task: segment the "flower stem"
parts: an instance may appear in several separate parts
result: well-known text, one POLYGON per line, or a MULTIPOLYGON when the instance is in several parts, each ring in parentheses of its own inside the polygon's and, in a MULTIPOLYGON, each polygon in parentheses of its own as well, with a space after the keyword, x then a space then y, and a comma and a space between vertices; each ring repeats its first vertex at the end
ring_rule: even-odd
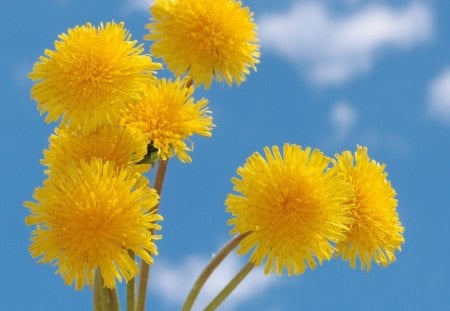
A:
MULTIPOLYGON (((158 169, 156 175, 154 184, 154 188, 157 192, 159 196, 161 196, 162 190, 163 185, 166 172, 168 163, 168 160, 163 160, 159 162, 158 169)), ((151 209, 151 211, 153 211, 157 212, 159 207, 159 202, 156 206, 151 209)))
MULTIPOLYGON (((145 261, 141 261, 141 266, 139 280, 139 284, 136 311, 144 311, 145 307, 146 300, 146 296, 150 267, 145 261)), ((164 160, 159 162, 158 168, 155 179, 154 187, 158 194, 161 196, 163 183, 167 168, 168 160, 164 160)), ((151 211, 157 212, 159 207, 158 203, 151 211)))
MULTIPOLYGON (((135 311, 136 304, 135 303, 135 285, 136 281, 135 278, 133 278, 127 282, 127 311, 135 311)), ((133 260, 135 259, 135 255, 133 251, 130 250, 128 251, 130 256, 133 260)))
POLYGON ((136 311, 144 311, 145 307, 145 303, 147 287, 149 272, 149 265, 143 261, 141 263, 141 267, 139 281, 138 295, 136 311))
POLYGON ((102 284, 102 279, 99 270, 96 270, 94 280, 93 302, 94 306, 94 311, 102 311, 106 310, 106 304, 105 293, 102 284))
POLYGON ((193 81, 191 77, 189 76, 186 77, 186 82, 185 84, 186 88, 190 88, 193 84, 193 81))
POLYGON ((117 288, 113 288, 115 289, 106 289, 109 301, 109 308, 104 310, 113 311, 120 311, 119 299, 118 298, 117 292, 117 288))
POLYGON ((248 232, 237 236, 224 245, 220 251, 215 255, 204 269, 192 287, 190 292, 188 295, 182 308, 182 311, 190 311, 201 289, 204 285, 211 274, 224 259, 250 232, 248 232))
POLYGON ((212 311, 217 309, 220 305, 231 293, 240 283, 252 270, 255 267, 253 263, 249 262, 236 274, 236 275, 223 289, 208 305, 204 310, 205 311, 212 311))

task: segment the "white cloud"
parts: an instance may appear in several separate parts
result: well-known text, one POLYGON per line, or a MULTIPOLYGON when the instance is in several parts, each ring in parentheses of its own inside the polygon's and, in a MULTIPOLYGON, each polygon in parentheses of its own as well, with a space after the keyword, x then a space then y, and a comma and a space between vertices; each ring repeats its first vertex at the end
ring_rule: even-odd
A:
POLYGON ((23 88, 28 87, 31 82, 31 80, 27 78, 28 73, 32 70, 33 66, 33 65, 32 61, 23 60, 13 64, 11 64, 11 76, 13 79, 15 85, 18 89, 22 89, 23 88))
POLYGON ((431 37, 432 33, 432 14, 429 8, 423 4, 415 2, 401 9, 397 9, 381 4, 373 4, 344 15, 333 14, 322 2, 299 2, 290 11, 279 14, 273 13, 262 17, 259 21, 261 42, 264 48, 282 56, 298 66, 313 83, 320 85, 340 84, 349 80, 358 74, 368 71, 372 67, 376 57, 380 52, 390 48, 406 49, 411 48, 431 37))
POLYGON ((125 3, 125 8, 124 8, 127 13, 140 12, 148 12, 151 5, 153 5, 154 1, 155 0, 126 0, 125 3))
POLYGON ((401 134, 384 129, 367 128, 359 132, 357 136, 356 142, 361 145, 368 146, 370 151, 374 149, 386 151, 396 155, 402 156, 410 154, 414 152, 416 147, 415 144, 411 143, 410 138, 401 134))
MULTIPOLYGON (((202 270, 206 265, 208 260, 198 256, 191 256, 184 259, 181 263, 173 264, 159 258, 159 259, 152 268, 152 278, 150 291, 156 294, 164 300, 166 304, 181 306, 185 299, 191 287, 202 270)), ((245 263, 241 258, 234 254, 230 254, 213 274, 205 285, 196 301, 195 306, 204 307, 212 300, 241 268, 245 263)), ((221 310, 233 310, 233 306, 245 300, 258 295, 276 282, 277 278, 273 276, 265 276, 261 268, 257 268, 250 273, 227 299, 221 307, 221 310)))
POLYGON ((428 110, 432 117, 445 123, 450 124, 450 68, 447 68, 437 77, 433 80, 429 88, 428 110))
POLYGON ((337 140, 341 140, 345 138, 349 133, 354 126, 357 120, 357 113, 355 109, 347 102, 343 101, 338 101, 340 102, 335 103, 330 112, 330 119, 334 128, 336 137, 337 140))

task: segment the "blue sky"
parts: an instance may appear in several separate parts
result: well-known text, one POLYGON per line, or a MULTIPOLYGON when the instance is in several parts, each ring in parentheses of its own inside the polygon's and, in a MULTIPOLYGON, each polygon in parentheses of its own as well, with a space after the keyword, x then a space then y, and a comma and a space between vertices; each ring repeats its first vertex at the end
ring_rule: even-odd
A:
MULTIPOLYGON (((267 145, 281 145, 286 142, 319 148, 331 156, 346 149, 354 150, 357 144, 368 146, 371 157, 386 164, 390 179, 398 194, 398 211, 405 229, 406 242, 395 263, 385 269, 376 267, 369 273, 350 269, 346 263, 336 259, 298 277, 264 276, 260 270, 254 270, 222 310, 395 310, 450 310, 450 161, 450 35, 450 1, 391 1, 335 0, 311 1, 289 0, 269 1, 244 1, 255 13, 262 45, 262 57, 257 72, 250 75, 247 82, 239 87, 215 84, 208 93, 199 88, 196 97, 208 97, 216 126, 211 139, 196 138, 192 164, 182 164, 175 160, 170 161, 162 198, 163 240, 158 243, 160 253, 151 274, 149 310, 178 310, 186 292, 201 267, 229 237, 224 202, 227 193, 231 191, 231 178, 249 155, 267 145)), ((135 39, 142 41, 149 15, 145 1, 34 0, 30 1, 7 1, 0 12, 2 38, 0 42, 1 90, 0 138, 3 146, 0 159, 3 164, 0 203, 0 241, 2 245, 0 299, 0 310, 87 310, 91 308, 91 294, 89 290, 78 292, 64 284, 54 267, 38 264, 27 252, 31 229, 23 224, 27 211, 21 204, 30 199, 34 188, 43 184, 43 167, 38 163, 55 124, 45 124, 29 94, 31 82, 25 77, 45 48, 52 48, 57 35, 76 25, 88 22, 123 21, 135 39)), ((232 256, 209 285, 200 302, 207 302, 211 294, 245 262, 245 258, 232 256)))

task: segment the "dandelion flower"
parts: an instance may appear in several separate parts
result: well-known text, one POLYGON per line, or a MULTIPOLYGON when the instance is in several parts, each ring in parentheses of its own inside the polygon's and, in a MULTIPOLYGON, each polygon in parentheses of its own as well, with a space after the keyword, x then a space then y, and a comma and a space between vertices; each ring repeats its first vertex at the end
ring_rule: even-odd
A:
POLYGON ((404 229, 401 224, 396 210, 397 202, 395 198, 396 193, 387 179, 387 174, 384 166, 369 158, 367 147, 358 146, 354 156, 350 151, 346 151, 336 157, 332 171, 344 175, 347 181, 351 183, 354 194, 354 208, 352 212, 354 220, 346 239, 337 244, 338 252, 345 261, 349 261, 350 266, 355 269, 357 258, 359 258, 362 269, 370 270, 372 260, 377 264, 385 266, 395 261, 394 251, 401 250, 401 246, 404 242, 403 233, 404 229))
POLYGON ((256 265, 261 265, 266 257, 265 273, 276 272, 281 275, 285 269, 288 275, 303 273, 307 267, 314 269, 317 264, 330 259, 334 250, 333 244, 345 238, 345 233, 351 221, 349 215, 351 207, 348 203, 351 195, 348 185, 340 176, 326 172, 330 159, 317 149, 303 148, 285 143, 282 156, 278 147, 265 148, 265 157, 255 152, 237 172, 241 179, 233 178, 234 190, 240 194, 229 194, 225 202, 227 209, 234 217, 227 222, 234 226, 230 234, 242 234, 250 232, 243 240, 238 249, 238 254, 244 254, 254 249, 249 260, 256 265))
POLYGON ((86 131, 95 130, 98 125, 105 124, 118 119, 119 111, 123 108, 124 102, 140 97, 142 87, 153 79, 153 71, 161 67, 153 62, 149 55, 142 54, 144 50, 143 45, 136 45, 136 41, 131 41, 131 36, 122 23, 109 22, 96 28, 89 23, 68 30, 67 34, 61 34, 55 44, 55 50, 45 50, 45 56, 40 57, 29 76, 33 81, 37 81, 31 91, 31 95, 38 103, 38 108, 41 114, 46 112, 46 122, 51 122, 62 118, 63 122, 75 128, 80 127, 86 131))
POLYGON ((253 14, 248 7, 242 7, 241 1, 229 0, 193 0, 189 1, 175 0, 156 0, 151 9, 152 16, 151 23, 145 26, 149 29, 149 34, 143 38, 154 41, 151 48, 152 53, 157 57, 161 57, 171 70, 178 76, 188 74, 197 85, 204 84, 208 89, 214 77, 220 82, 225 80, 230 86, 234 82, 239 85, 246 77, 259 61, 260 55, 255 23, 253 21, 253 14))
POLYGON ((33 257, 40 257, 39 262, 58 265, 57 273, 61 275, 67 285, 75 284, 76 289, 81 289, 86 285, 92 286, 96 268, 101 274, 106 288, 114 288, 116 279, 120 281, 124 278, 128 281, 136 275, 139 269, 137 264, 127 251, 131 250, 149 264, 153 263, 152 255, 158 254, 154 240, 161 237, 152 234, 152 230, 161 228, 155 221, 163 219, 152 210, 159 200, 156 191, 145 186, 136 186, 141 175, 128 168, 117 171, 112 163, 97 159, 87 163, 82 161, 81 166, 71 165, 64 173, 58 172, 44 182, 44 186, 35 190, 33 197, 38 202, 25 202, 25 206, 30 210, 31 215, 26 218, 26 224, 36 226, 32 233, 30 251, 33 257))
POLYGON ((143 173, 150 168, 146 165, 135 165, 147 154, 147 146, 149 142, 146 135, 139 131, 126 127, 109 125, 98 127, 95 131, 87 133, 62 126, 56 129, 55 133, 50 136, 49 140, 50 142, 48 150, 44 150, 44 159, 40 162, 49 168, 46 173, 51 174, 55 171, 63 169, 72 162, 78 164, 83 161, 88 162, 95 158, 101 159, 104 161, 114 162, 116 168, 119 169, 126 166, 132 166, 138 171, 143 173))
POLYGON ((193 150, 186 142, 189 137, 195 134, 203 136, 210 137, 213 125, 211 116, 207 106, 208 102, 205 98, 195 102, 192 96, 195 88, 191 85, 187 85, 186 80, 182 80, 178 79, 174 81, 162 79, 153 85, 149 85, 145 96, 141 101, 129 105, 122 115, 122 123, 140 130, 146 134, 153 147, 157 149, 158 155, 162 160, 164 160, 175 155, 183 162, 191 162, 191 159, 187 152, 193 150))

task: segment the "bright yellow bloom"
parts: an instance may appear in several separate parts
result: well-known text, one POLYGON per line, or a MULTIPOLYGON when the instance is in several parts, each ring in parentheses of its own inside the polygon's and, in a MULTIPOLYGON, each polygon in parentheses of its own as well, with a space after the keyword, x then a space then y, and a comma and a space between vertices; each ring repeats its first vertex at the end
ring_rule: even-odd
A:
POLYGON ((192 150, 192 147, 188 146, 185 141, 191 136, 195 134, 203 136, 210 137, 213 125, 211 116, 207 106, 208 100, 203 98, 195 103, 192 95, 195 87, 186 85, 186 80, 182 80, 178 79, 174 81, 162 79, 155 84, 149 85, 145 97, 139 102, 130 104, 127 109, 123 112, 122 120, 122 124, 131 126, 147 134, 154 147, 158 149, 158 154, 161 159, 164 160, 175 155, 183 162, 190 162, 192 161, 187 152, 192 150))
POLYGON ((234 82, 239 84, 244 81, 252 68, 256 70, 255 66, 259 61, 260 52, 256 30, 256 26, 253 21, 253 14, 248 7, 242 7, 241 1, 229 0, 156 0, 151 9, 152 16, 151 23, 146 26, 150 33, 143 38, 154 41, 150 51, 157 57, 161 57, 168 65, 169 69, 179 76, 187 73, 197 85, 204 84, 208 89, 214 77, 220 82, 225 81, 230 85, 234 82))
POLYGON ((67 34, 61 34, 55 44, 55 50, 45 50, 45 56, 41 56, 29 76, 32 80, 37 81, 31 91, 31 95, 38 103, 38 108, 41 114, 46 112, 46 122, 56 121, 60 118, 74 128, 80 127, 85 131, 95 130, 98 126, 118 119, 119 112, 124 106, 124 102, 140 97, 142 87, 154 78, 153 71, 160 68, 160 64, 153 63, 149 55, 142 54, 144 50, 142 44, 136 46, 136 41, 131 41, 131 36, 122 23, 109 22, 96 28, 89 23, 68 30, 67 34))
POLYGON ((241 195, 229 194, 225 202, 227 209, 234 217, 227 222, 234 226, 230 234, 251 233, 242 240, 238 250, 238 254, 244 254, 255 248, 249 260, 259 266, 266 257, 265 273, 276 272, 281 275, 286 268, 288 275, 303 273, 307 266, 313 269, 319 264, 332 257, 334 250, 333 244, 345 238, 345 233, 351 221, 350 214, 351 207, 348 203, 351 197, 351 191, 341 176, 326 172, 330 159, 317 149, 302 149, 301 146, 285 144, 282 155, 278 147, 265 148, 265 158, 257 152, 250 156, 243 167, 238 168, 237 172, 241 179, 233 178, 234 190, 241 195))
POLYGON ((346 151, 336 157, 332 171, 344 175, 347 181, 351 183, 354 194, 354 207, 352 214, 354 221, 346 239, 337 244, 338 252, 345 261, 349 261, 351 267, 355 268, 358 256, 362 269, 370 270, 372 260, 377 264, 385 266, 395 261, 394 251, 401 250, 401 246, 404 242, 403 233, 404 229, 401 224, 396 210, 397 202, 395 198, 396 193, 387 179, 387 174, 384 170, 386 165, 381 165, 369 157, 367 148, 358 146, 354 157, 350 151, 346 151))
POLYGON ((29 208, 31 215, 26 218, 27 225, 35 225, 30 250, 33 257, 40 257, 39 262, 58 265, 57 273, 61 275, 67 285, 75 284, 76 289, 80 289, 87 285, 92 286, 95 270, 99 269, 104 281, 104 287, 114 288, 116 279, 120 281, 124 278, 128 281, 138 273, 138 265, 127 252, 131 250, 149 264, 153 263, 152 255, 157 255, 157 248, 153 241, 161 237, 152 234, 152 230, 159 230, 160 226, 155 222, 163 218, 151 210, 158 202, 158 194, 147 186, 138 186, 141 175, 128 168, 117 171, 113 164, 96 159, 88 163, 82 161, 81 166, 69 165, 63 173, 57 172, 44 182, 44 186, 35 190, 33 197, 37 202, 25 202, 25 206, 29 208))
POLYGON ((142 173, 149 169, 148 165, 135 165, 147 154, 147 146, 149 142, 146 135, 139 131, 129 128, 109 125, 107 126, 98 127, 96 131, 87 133, 62 126, 56 129, 55 133, 50 136, 49 140, 50 142, 48 150, 44 150, 44 159, 40 162, 50 169, 45 172, 50 175, 56 171, 65 169, 66 166, 72 163, 78 164, 83 161, 88 162, 95 158, 101 159, 104 161, 114 162, 115 167, 119 169, 126 166, 133 166, 138 171, 142 173))

